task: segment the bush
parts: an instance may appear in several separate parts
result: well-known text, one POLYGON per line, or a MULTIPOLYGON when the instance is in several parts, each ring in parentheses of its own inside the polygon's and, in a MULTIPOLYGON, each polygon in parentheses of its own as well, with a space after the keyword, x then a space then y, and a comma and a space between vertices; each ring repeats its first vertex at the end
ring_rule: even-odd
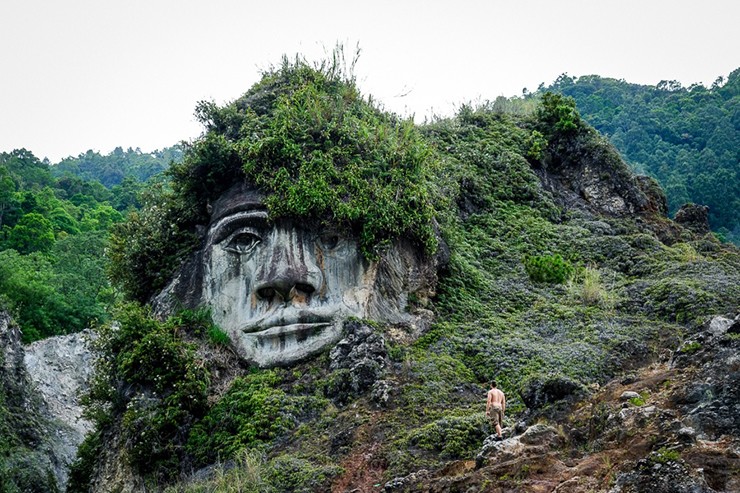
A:
POLYGON ((407 440, 409 445, 432 451, 437 451, 442 459, 459 459, 473 456, 480 447, 484 439, 490 432, 487 421, 481 412, 473 415, 463 416, 451 416, 442 418, 411 432, 407 440))
POLYGON ((278 491, 286 493, 310 493, 328 490, 328 483, 344 471, 340 467, 332 464, 326 465, 317 465, 307 460, 287 455, 282 455, 272 460, 267 471, 267 477, 270 484, 278 491))
MULTIPOLYGON (((190 426, 206 412, 206 395, 209 379, 205 365, 195 356, 195 346, 182 340, 183 328, 179 323, 184 319, 173 319, 164 323, 154 320, 147 310, 135 304, 119 306, 114 318, 119 322, 99 328, 100 338, 95 342, 102 355, 97 361, 95 377, 87 399, 87 414, 97 422, 98 433, 103 433, 116 419, 120 419, 122 440, 127 459, 136 471, 158 482, 169 481, 180 473, 180 462, 183 456, 183 446, 190 426)), ((86 477, 86 455, 80 455, 80 478, 86 477)))
POLYGON ((562 284, 573 274, 574 270, 573 266, 559 255, 546 255, 540 256, 525 257, 524 262, 526 271, 532 281, 539 282, 557 284, 562 284))

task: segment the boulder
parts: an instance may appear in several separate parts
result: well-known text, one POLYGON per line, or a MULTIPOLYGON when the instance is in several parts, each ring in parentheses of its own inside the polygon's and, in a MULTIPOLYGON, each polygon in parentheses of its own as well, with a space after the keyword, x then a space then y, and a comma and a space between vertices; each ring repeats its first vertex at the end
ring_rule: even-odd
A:
POLYGON ((697 367, 693 385, 678 390, 671 396, 681 414, 686 415, 685 424, 695 429, 697 438, 714 441, 724 434, 738 436, 740 432, 740 340, 733 336, 730 330, 737 326, 740 316, 732 318, 724 317, 715 317, 706 323, 700 331, 690 337, 675 354, 672 364, 675 369, 683 369, 693 366, 697 367))
POLYGON ((675 222, 696 233, 702 235, 709 233, 711 231, 708 219, 708 212, 709 208, 707 206, 689 203, 682 206, 676 213, 674 219, 675 222))
POLYGON ((638 461, 636 468, 630 472, 618 474, 613 488, 608 493, 711 493, 715 491, 708 486, 700 470, 692 471, 682 461, 665 461, 655 453, 647 458, 638 461))

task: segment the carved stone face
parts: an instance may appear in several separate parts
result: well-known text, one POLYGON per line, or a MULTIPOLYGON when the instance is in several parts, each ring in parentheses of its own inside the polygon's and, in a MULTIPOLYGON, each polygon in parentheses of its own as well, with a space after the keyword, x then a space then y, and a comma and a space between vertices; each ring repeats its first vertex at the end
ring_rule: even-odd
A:
POLYGON ((343 321, 351 316, 365 318, 377 270, 363 258, 354 239, 341 236, 335 231, 308 227, 300 222, 287 220, 270 223, 260 197, 253 191, 237 188, 228 192, 214 204, 203 257, 203 301, 210 307, 214 322, 228 333, 238 353, 248 360, 262 367, 289 364, 311 355, 340 339, 343 321))

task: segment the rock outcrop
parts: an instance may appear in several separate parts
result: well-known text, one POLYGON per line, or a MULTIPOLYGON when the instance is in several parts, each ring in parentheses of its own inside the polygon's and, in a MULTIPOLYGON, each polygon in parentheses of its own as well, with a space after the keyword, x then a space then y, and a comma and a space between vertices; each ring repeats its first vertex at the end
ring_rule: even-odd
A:
POLYGON ((82 418, 78 393, 84 389, 91 370, 91 356, 83 334, 49 338, 24 348, 21 344, 20 330, 6 313, 0 311, 0 429, 4 441, 12 446, 8 458, 0 458, 0 475, 21 491, 42 492, 64 490, 68 476, 68 467, 75 458, 77 449, 90 425, 82 418))
POLYGON ((703 235, 710 233, 710 228, 708 218, 708 212, 709 208, 707 206, 695 204, 685 204, 677 211, 673 221, 693 231, 698 234, 703 235))

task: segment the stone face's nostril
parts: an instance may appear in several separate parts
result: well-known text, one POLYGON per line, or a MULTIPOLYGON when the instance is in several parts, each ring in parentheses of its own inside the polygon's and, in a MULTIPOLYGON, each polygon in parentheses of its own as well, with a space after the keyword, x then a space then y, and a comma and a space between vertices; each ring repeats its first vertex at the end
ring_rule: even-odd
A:
POLYGON ((296 283, 294 287, 298 291, 308 295, 312 294, 315 290, 315 287, 309 284, 301 283, 296 283))

